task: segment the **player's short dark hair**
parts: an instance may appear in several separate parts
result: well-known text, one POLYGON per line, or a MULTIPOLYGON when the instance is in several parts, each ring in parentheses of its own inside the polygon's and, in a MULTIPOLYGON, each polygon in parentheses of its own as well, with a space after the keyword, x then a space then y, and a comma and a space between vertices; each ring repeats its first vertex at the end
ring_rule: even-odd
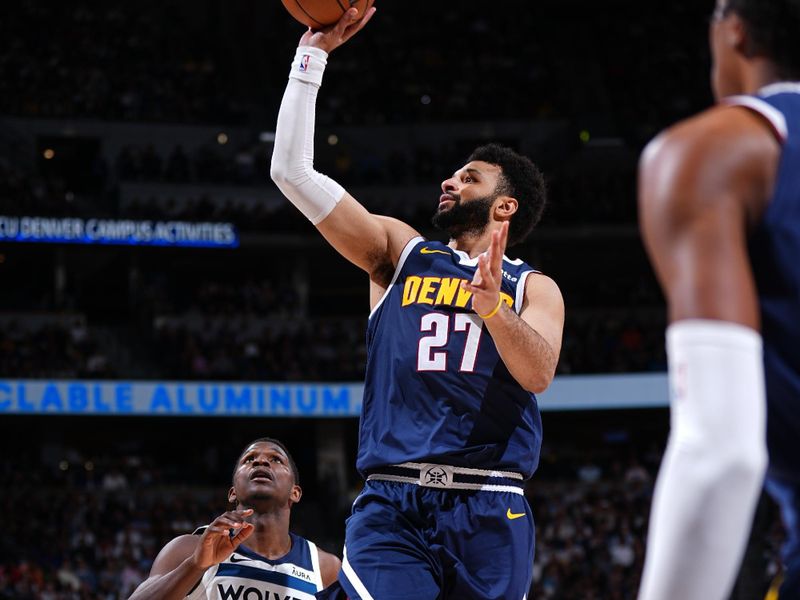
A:
POLYGON ((263 437, 251 441, 243 448, 238 457, 233 469, 232 479, 235 474, 242 457, 247 449, 254 444, 259 443, 271 443, 279 447, 285 454, 288 460, 290 468, 294 478, 294 483, 299 485, 300 481, 299 471, 291 454, 283 443, 276 439, 268 437, 263 437))
POLYGON ((466 162, 483 161, 500 167, 501 175, 495 193, 514 197, 518 202, 518 209, 511 219, 509 227, 508 245, 512 246, 525 240, 540 220, 546 204, 546 185, 542 173, 531 160, 509 148, 498 144, 488 144, 476 148, 466 162))
POLYGON ((778 75, 783 79, 800 79, 800 0, 728 0, 724 13, 734 12, 741 17, 753 42, 755 51, 768 57, 778 68, 778 75))

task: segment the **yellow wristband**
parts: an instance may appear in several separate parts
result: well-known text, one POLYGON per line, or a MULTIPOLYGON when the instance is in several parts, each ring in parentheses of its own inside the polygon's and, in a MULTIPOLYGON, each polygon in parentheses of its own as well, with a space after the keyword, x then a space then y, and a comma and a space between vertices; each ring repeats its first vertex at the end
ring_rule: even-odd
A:
POLYGON ((479 317, 484 320, 488 319, 494 316, 500 309, 502 305, 503 301, 502 296, 498 295, 498 302, 496 306, 486 315, 482 315, 476 312, 479 317))

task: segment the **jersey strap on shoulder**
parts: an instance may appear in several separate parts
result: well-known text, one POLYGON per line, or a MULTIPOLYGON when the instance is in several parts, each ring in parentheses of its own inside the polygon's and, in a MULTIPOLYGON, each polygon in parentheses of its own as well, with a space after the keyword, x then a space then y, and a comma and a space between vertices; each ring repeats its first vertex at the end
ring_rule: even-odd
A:
POLYGON ((388 296, 396 282, 408 257, 416 246, 425 240, 420 236, 416 236, 407 242, 399 258, 391 281, 383 295, 370 312, 369 319, 373 316, 384 302, 388 296))
POLYGON ((760 115, 770 124, 776 137, 782 145, 788 140, 788 128, 785 116, 779 110, 762 99, 753 96, 739 95, 728 97, 722 101, 723 105, 730 106, 738 106, 746 108, 760 115))
POLYGON ((317 587, 317 591, 323 590, 323 585, 319 557, 319 551, 315 543, 309 540, 305 540, 309 550, 312 569, 311 572, 314 578, 314 582, 317 587))

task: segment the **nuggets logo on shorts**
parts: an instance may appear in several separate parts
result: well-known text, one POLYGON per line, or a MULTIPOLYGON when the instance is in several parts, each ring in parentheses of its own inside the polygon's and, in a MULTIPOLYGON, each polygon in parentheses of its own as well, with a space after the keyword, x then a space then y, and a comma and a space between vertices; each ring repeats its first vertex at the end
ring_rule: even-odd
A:
POLYGON ((423 485, 433 487, 447 487, 452 480, 445 466, 434 465, 425 470, 421 473, 420 482, 423 485))

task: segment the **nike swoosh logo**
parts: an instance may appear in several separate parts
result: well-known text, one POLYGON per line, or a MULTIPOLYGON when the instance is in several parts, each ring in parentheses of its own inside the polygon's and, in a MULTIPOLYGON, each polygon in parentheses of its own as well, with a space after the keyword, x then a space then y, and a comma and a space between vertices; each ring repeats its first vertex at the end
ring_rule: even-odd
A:
POLYGON ((514 520, 525 516, 526 514, 525 512, 519 513, 512 513, 510 508, 508 508, 507 513, 506 515, 509 520, 514 520))
POLYGON ((230 562, 234 563, 243 562, 251 560, 252 559, 246 558, 239 558, 234 554, 229 558, 230 562))
POLYGON ((450 254, 449 252, 440 250, 432 249, 426 248, 428 247, 423 247, 420 251, 421 254, 426 254, 439 253, 444 254, 449 256, 450 254))

